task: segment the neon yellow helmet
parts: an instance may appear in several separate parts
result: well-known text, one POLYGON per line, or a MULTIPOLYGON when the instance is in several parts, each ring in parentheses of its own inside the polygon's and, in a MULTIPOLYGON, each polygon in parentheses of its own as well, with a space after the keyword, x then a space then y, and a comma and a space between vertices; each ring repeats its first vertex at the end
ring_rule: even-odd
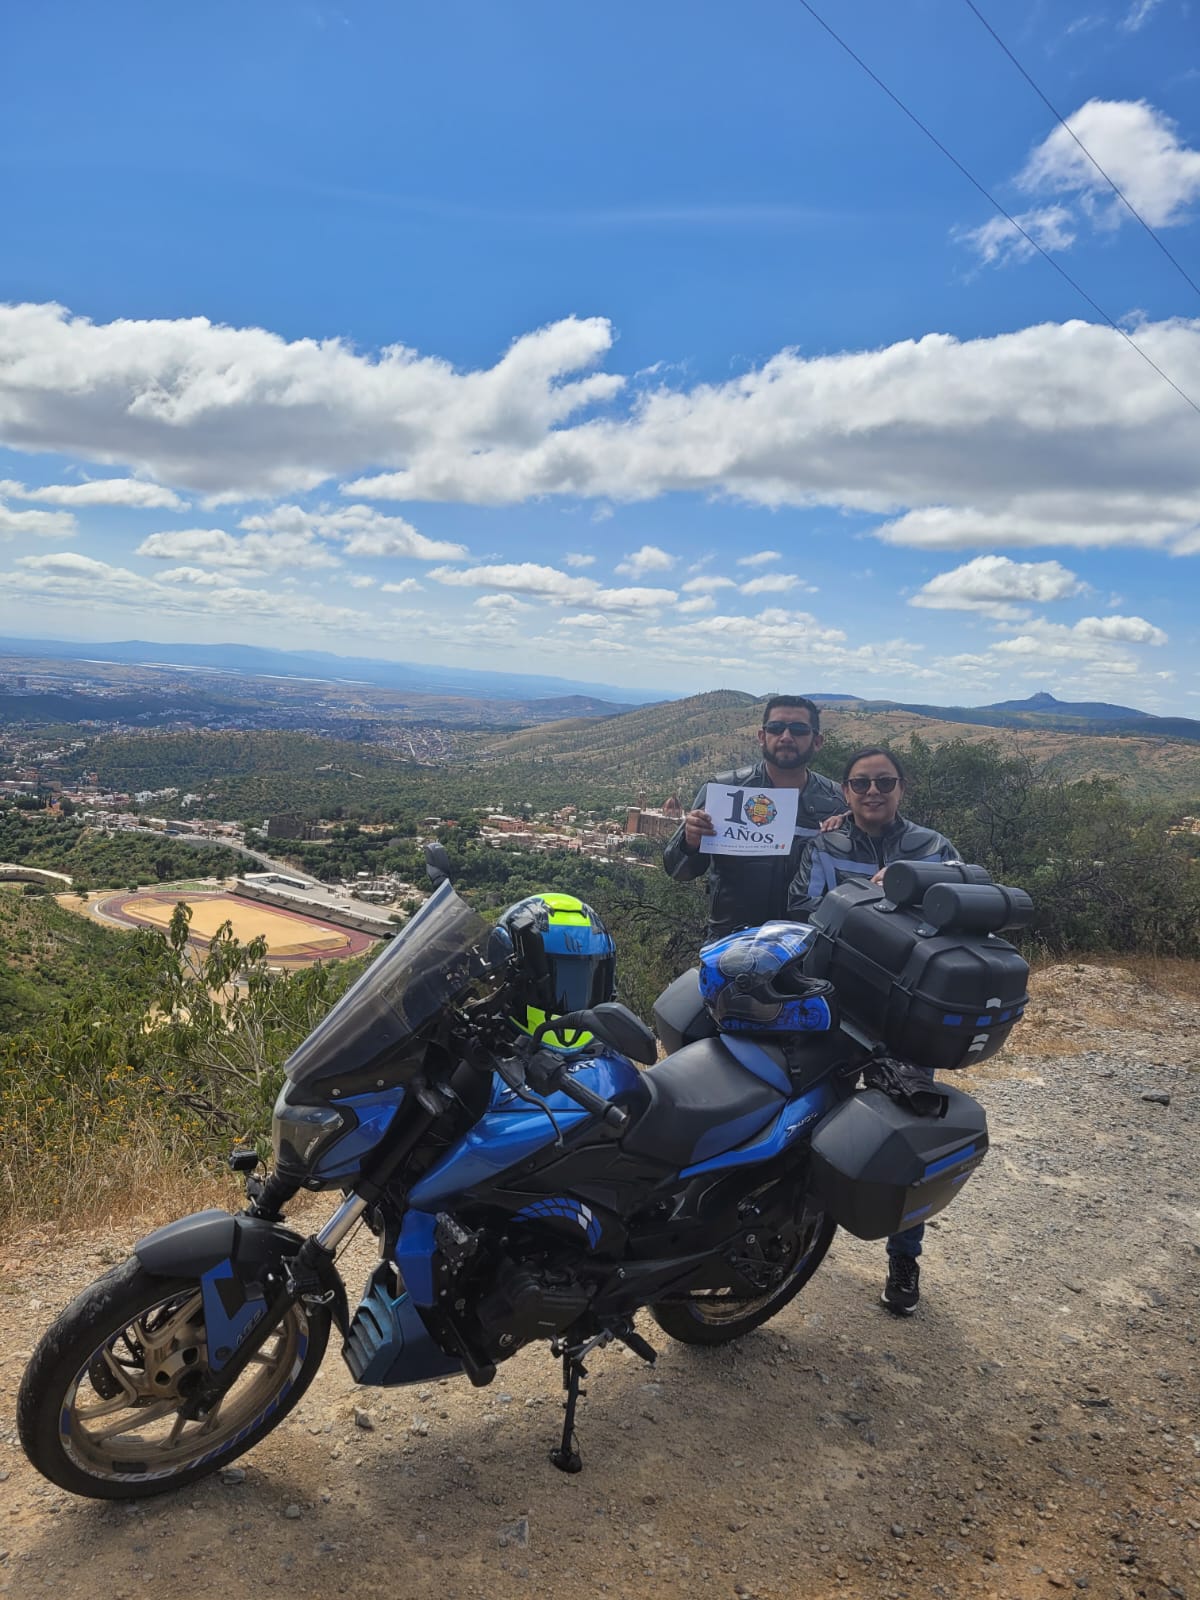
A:
MULTIPOLYGON (((556 892, 540 892, 517 902, 502 913, 497 926, 512 940, 511 923, 518 914, 531 917, 536 931, 540 934, 548 968, 548 984, 532 986, 523 1014, 514 1016, 519 1026, 530 1032, 546 1020, 614 998, 615 945, 597 912, 573 895, 556 892)), ((592 1042, 591 1034, 568 1034, 564 1039, 551 1032, 542 1041, 556 1049, 577 1050, 592 1042)))

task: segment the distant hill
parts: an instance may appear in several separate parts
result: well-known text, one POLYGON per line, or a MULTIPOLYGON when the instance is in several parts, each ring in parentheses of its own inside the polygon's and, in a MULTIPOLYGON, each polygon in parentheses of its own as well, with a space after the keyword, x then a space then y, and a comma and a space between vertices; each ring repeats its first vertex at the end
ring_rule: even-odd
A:
POLYGON ((504 771, 518 767, 559 765, 595 782, 621 779, 631 799, 643 794, 648 804, 656 804, 668 794, 689 787, 714 771, 744 762, 755 749, 755 733, 763 700, 739 691, 722 690, 632 709, 619 716, 592 721, 572 721, 497 735, 476 736, 471 753, 473 759, 504 771))
MULTIPOLYGON (((320 733, 349 738, 385 737, 399 724, 449 729, 459 727, 519 727, 576 716, 585 718, 620 714, 636 702, 583 693, 549 695, 539 692, 555 680, 528 679, 536 692, 507 698, 497 693, 420 693, 349 678, 299 676, 175 662, 132 662, 36 654, 32 651, 5 654, 0 646, 0 722, 31 727, 124 723, 152 728, 187 726, 195 728, 251 727, 320 733)), ((272 653, 250 653, 254 668, 266 665, 272 653)), ((496 674, 495 683, 519 682, 496 674)))
POLYGON ((253 677, 278 677, 334 683, 354 682, 423 695, 449 695, 523 701, 553 697, 585 696, 616 704, 643 703, 665 697, 663 690, 652 687, 639 690, 511 671, 489 671, 349 657, 318 651, 286 651, 235 644, 162 643, 139 641, 92 643, 0 637, 0 655, 206 669, 253 677))
POLYGON ((978 707, 952 707, 881 700, 864 700, 855 704, 869 711, 905 711, 945 722, 953 722, 996 728, 1038 728, 1117 736, 1129 733, 1145 738, 1159 738, 1200 742, 1200 720, 1177 717, 1160 717, 1135 709, 1093 702, 1073 703, 1059 701, 1044 691, 1023 701, 1012 701, 978 707))
MULTIPOLYGON (((518 781, 522 771, 556 768, 578 774, 591 789, 623 784, 626 796, 656 805, 670 793, 688 802, 699 785, 714 773, 754 759, 763 699, 734 691, 717 691, 671 702, 636 708, 619 717, 590 721, 569 721, 506 733, 472 735, 462 754, 501 780, 518 781)), ((914 734, 936 746, 960 739, 973 743, 994 740, 1065 781, 1098 777, 1119 780, 1132 795, 1200 803, 1200 744, 1182 739, 1109 734, 1099 722, 1080 722, 1078 729, 1064 729, 1042 722, 1026 723, 1013 713, 993 713, 1009 721, 975 722, 953 709, 911 707, 816 695, 823 708, 822 730, 844 750, 881 742, 903 747, 914 734)), ((1167 719, 1146 718, 1151 726, 1167 719)))
POLYGON ((1048 692, 1043 691, 1024 699, 996 703, 980 709, 1004 712, 1046 714, 1105 720, 1153 720, 1151 714, 1131 708, 1100 702, 1062 702, 1048 692))

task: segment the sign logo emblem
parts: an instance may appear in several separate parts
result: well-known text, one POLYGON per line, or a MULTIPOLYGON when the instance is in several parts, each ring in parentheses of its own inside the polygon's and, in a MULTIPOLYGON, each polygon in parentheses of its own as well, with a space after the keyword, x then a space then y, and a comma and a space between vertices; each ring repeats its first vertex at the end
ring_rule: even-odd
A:
POLYGON ((758 794, 744 804, 743 813, 747 821, 760 828, 768 826, 775 818, 777 814, 777 808, 771 799, 765 794, 758 794))

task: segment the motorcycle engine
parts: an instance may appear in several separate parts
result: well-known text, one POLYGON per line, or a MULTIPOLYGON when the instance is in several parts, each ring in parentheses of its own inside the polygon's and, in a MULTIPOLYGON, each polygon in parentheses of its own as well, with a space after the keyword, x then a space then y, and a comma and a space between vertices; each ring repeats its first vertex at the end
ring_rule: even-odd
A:
POLYGON ((476 1304, 475 1310, 488 1346, 498 1353, 508 1354, 518 1346, 534 1340, 551 1339, 559 1335, 587 1311, 593 1291, 568 1271, 554 1268, 542 1262, 518 1261, 506 1257, 498 1265, 492 1285, 476 1304))

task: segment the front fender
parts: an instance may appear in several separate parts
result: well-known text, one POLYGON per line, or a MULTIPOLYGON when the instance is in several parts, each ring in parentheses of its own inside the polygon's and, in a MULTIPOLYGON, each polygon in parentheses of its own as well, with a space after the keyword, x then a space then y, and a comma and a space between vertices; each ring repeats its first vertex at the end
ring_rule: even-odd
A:
MULTIPOLYGON (((214 1339, 209 1361, 217 1371, 222 1363, 216 1348, 234 1348, 265 1307, 266 1297, 261 1281, 269 1273, 280 1274, 285 1260, 295 1256, 304 1242, 302 1236, 274 1221, 213 1209, 182 1218, 146 1235, 135 1244, 133 1253, 147 1272, 156 1277, 191 1277, 201 1281, 210 1328, 225 1330, 219 1347, 214 1339)), ((326 1285, 333 1290, 332 1311, 344 1337, 349 1329, 348 1303, 344 1286, 331 1261, 326 1285)))
POLYGON ((133 1251, 145 1270, 155 1276, 201 1276, 225 1260, 238 1263, 243 1277, 258 1278, 264 1270, 279 1266, 285 1257, 295 1255, 303 1241, 301 1236, 275 1222, 214 1209, 184 1217, 150 1233, 136 1243, 133 1251))

